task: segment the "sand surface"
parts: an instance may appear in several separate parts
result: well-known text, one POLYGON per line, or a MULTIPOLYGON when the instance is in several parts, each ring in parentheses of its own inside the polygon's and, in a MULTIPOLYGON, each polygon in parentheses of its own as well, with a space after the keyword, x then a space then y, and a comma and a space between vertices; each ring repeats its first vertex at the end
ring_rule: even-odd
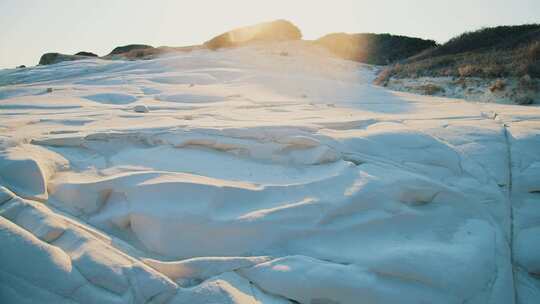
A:
POLYGON ((372 67, 333 58, 321 50, 294 43, 253 46, 215 52, 202 50, 143 61, 107 61, 95 59, 0 72, 0 303, 299 303, 316 304, 355 303, 537 303, 540 296, 540 107, 485 104, 395 92, 371 85, 375 73, 372 67))

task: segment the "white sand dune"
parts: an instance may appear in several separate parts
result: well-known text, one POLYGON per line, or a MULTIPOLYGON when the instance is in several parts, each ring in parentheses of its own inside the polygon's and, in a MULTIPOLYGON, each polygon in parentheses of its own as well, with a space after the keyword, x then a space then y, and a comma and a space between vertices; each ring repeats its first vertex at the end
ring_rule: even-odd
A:
POLYGON ((321 50, 294 43, 276 43, 218 51, 201 50, 142 61, 107 61, 94 59, 0 72, 0 303, 464 303, 538 303, 540 293, 540 108, 476 103, 395 92, 371 85, 375 68, 333 58, 321 50))

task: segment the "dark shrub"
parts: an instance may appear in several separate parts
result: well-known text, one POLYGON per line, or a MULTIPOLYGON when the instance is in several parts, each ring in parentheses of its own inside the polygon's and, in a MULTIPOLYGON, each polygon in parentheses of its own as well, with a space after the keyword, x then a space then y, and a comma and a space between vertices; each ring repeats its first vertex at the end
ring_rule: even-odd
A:
POLYGON ((384 65, 398 61, 407 58, 427 49, 435 47, 436 43, 432 40, 427 40, 416 38, 386 34, 373 34, 369 33, 355 34, 335 33, 324 36, 315 42, 324 47, 339 57, 344 59, 373 64, 384 65))
POLYGON ((39 65, 46 65, 54 63, 60 55, 59 53, 47 53, 42 55, 39 61, 39 65))
POLYGON ((109 55, 113 55, 125 53, 129 52, 133 50, 149 49, 153 48, 153 47, 149 45, 139 44, 129 44, 131 45, 122 46, 114 48, 109 55))
POLYGON ((540 59, 540 41, 536 41, 529 46, 528 53, 528 57, 531 62, 539 61, 540 59))
POLYGON ((477 31, 464 33, 449 40, 449 41, 433 50, 424 54, 419 59, 428 57, 464 53, 474 51, 482 51, 488 49, 494 49, 505 50, 519 47, 540 39, 540 24, 527 24, 516 26, 501 26, 489 28, 484 28, 477 31))
POLYGON ((495 63, 493 64, 486 64, 482 69, 483 73, 486 77, 493 78, 501 77, 505 76, 506 73, 503 65, 500 65, 495 63))
POLYGON ((419 89, 426 95, 434 95, 445 91, 444 90, 442 87, 432 84, 425 84, 427 85, 420 86, 419 89))
POLYGON ((98 57, 98 55, 91 52, 82 51, 77 53, 74 55, 79 56, 94 57, 98 57))
POLYGON ((540 61, 536 61, 531 63, 528 65, 528 74, 532 77, 536 78, 540 78, 540 61))

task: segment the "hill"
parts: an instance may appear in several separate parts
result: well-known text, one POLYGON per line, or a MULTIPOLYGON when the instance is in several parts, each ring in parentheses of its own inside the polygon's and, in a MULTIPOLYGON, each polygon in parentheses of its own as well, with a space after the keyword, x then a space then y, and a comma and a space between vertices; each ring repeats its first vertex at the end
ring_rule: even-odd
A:
MULTIPOLYGON (((384 65, 400 61, 426 50, 436 48, 436 41, 417 38, 387 34, 360 33, 356 34, 332 33, 313 41, 303 41, 309 45, 315 45, 326 49, 339 58, 365 63, 379 65, 384 65)), ((143 59, 150 59, 163 54, 180 51, 190 51, 203 48, 214 50, 225 48, 244 46, 251 43, 262 42, 298 41, 302 39, 302 33, 296 25, 286 20, 277 20, 238 28, 223 33, 214 37, 200 45, 181 47, 155 47, 144 44, 131 44, 114 48, 108 55, 101 57, 103 59, 126 59, 130 60, 143 59)), ((46 60, 39 61, 41 65, 52 64, 69 60, 76 60, 88 58, 76 55, 95 54, 85 52, 85 54, 78 53, 74 56, 61 54, 43 56, 46 60)))
POLYGON ((437 46, 436 42, 432 40, 426 40, 418 38, 386 34, 361 33, 357 34, 335 33, 324 36, 314 42, 324 47, 342 59, 352 60, 369 64, 384 65, 413 56, 427 49, 433 48, 437 46))
POLYGON ((394 66, 387 72, 394 76, 404 77, 442 76, 495 78, 512 76, 521 77, 527 75, 534 78, 540 78, 540 23, 515 26, 501 26, 490 28, 484 28, 477 31, 464 33, 435 48, 426 50, 409 58, 403 62, 394 66))
POLYGON ((210 49, 214 50, 222 48, 241 46, 252 42, 267 41, 276 41, 299 40, 302 38, 301 31, 291 22, 284 20, 276 20, 276 21, 261 23, 255 25, 234 29, 217 36, 204 43, 204 46, 210 49))
POLYGON ((540 24, 525 24, 527 25, 491 27, 464 33, 435 48, 428 49, 391 66, 381 72, 374 83, 390 87, 394 89, 426 94, 462 98, 479 101, 527 104, 537 102, 540 98, 540 24))

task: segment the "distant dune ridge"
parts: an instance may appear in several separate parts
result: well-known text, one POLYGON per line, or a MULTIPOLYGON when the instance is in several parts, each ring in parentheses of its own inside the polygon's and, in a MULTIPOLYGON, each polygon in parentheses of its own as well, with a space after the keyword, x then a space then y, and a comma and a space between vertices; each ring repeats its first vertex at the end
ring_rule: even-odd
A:
MULTIPOLYGON (((419 74, 432 72, 438 75, 458 74, 458 68, 449 72, 446 68, 460 60, 449 60, 443 56, 452 56, 460 54, 484 54, 493 51, 498 51, 497 55, 508 55, 516 58, 521 57, 522 53, 513 51, 517 49, 525 51, 536 43, 540 43, 540 25, 532 24, 517 26, 500 26, 462 34, 441 45, 432 40, 388 34, 362 33, 351 34, 345 33, 330 33, 312 42, 327 49, 340 58, 364 63, 381 65, 392 64, 396 62, 410 64, 422 62, 428 59, 431 64, 424 64, 414 70, 419 74)), ((132 44, 115 47, 104 59, 121 58, 135 59, 169 52, 205 48, 216 50, 222 48, 236 47, 256 42, 296 41, 302 39, 302 34, 299 28, 288 20, 277 20, 234 29, 221 34, 197 46, 179 47, 171 47, 163 46, 158 48, 144 44, 132 44)), ((43 54, 39 64, 51 64, 63 61, 85 59, 77 56, 98 56, 89 52, 80 52, 74 55, 54 53, 43 54)), ((519 66, 519 70, 514 73, 529 74, 533 77, 539 77, 540 69, 536 60, 533 64, 519 66)), ((477 69, 477 74, 483 76, 500 76, 511 70, 490 66, 486 69, 477 69)), ((475 60, 480 64, 485 56, 477 56, 469 61, 475 60)), ((467 58, 458 58, 465 63, 467 58)), ((398 72, 407 72, 407 69, 402 69, 398 72)))
POLYGON ((326 48, 339 57, 345 59, 372 64, 383 65, 407 58, 427 49, 435 48, 437 45, 435 41, 387 34, 377 34, 367 33, 357 34, 336 33, 329 34, 315 41, 316 43, 326 48))
POLYGON ((284 20, 277 20, 277 21, 262 23, 246 27, 238 28, 219 35, 204 43, 204 46, 210 49, 215 49, 245 45, 246 43, 265 41, 276 41, 299 40, 302 38, 301 32, 295 25, 288 21, 284 20))
POLYGON ((153 47, 149 45, 139 44, 129 44, 131 45, 121 46, 117 47, 113 49, 109 55, 113 55, 117 54, 126 53, 133 50, 139 50, 153 48, 153 47))
MULTIPOLYGON (((525 104, 531 104, 540 99, 540 24, 533 24, 487 28, 462 34, 441 45, 432 40, 387 34, 361 33, 354 34, 340 33, 330 33, 314 41, 302 40, 301 30, 288 20, 277 20, 234 29, 223 33, 199 45, 180 47, 155 47, 143 44, 133 44, 117 47, 101 59, 125 59, 129 60, 150 59, 168 53, 201 49, 215 50, 245 46, 253 43, 302 41, 305 45, 322 47, 338 58, 370 64, 387 66, 375 81, 377 85, 388 86, 393 89, 423 94, 462 98, 480 101, 525 104)), ((74 55, 55 53, 44 54, 39 61, 40 65, 54 64, 64 61, 80 60, 98 56, 89 52, 80 52, 74 55)))
POLYGON ((39 63, 39 65, 46 65, 53 64, 65 61, 72 61, 77 60, 88 59, 88 57, 97 57, 97 55, 93 54, 96 56, 89 55, 93 53, 85 52, 80 52, 74 55, 63 54, 54 52, 50 53, 43 54, 40 58, 39 63))
MULTIPOLYGON (((435 47, 436 43, 431 40, 386 34, 375 34, 369 33, 355 34, 336 33, 326 35, 315 41, 305 41, 325 48, 340 58, 366 63, 383 65, 407 58, 429 48, 435 47)), ((289 41, 297 41, 302 39, 301 30, 294 24, 286 20, 277 20, 234 29, 218 35, 198 46, 178 47, 169 47, 163 46, 158 48, 143 44, 133 44, 116 47, 107 55, 101 58, 108 59, 146 59, 160 54, 177 51, 190 51, 194 49, 206 48, 213 50, 243 46, 251 43, 289 41)), ((55 53, 54 61, 49 59, 51 55, 47 55, 45 60, 40 60, 40 64, 47 65, 69 60, 78 60, 86 58, 55 53)), ((75 55, 83 55, 79 53, 75 55)))

